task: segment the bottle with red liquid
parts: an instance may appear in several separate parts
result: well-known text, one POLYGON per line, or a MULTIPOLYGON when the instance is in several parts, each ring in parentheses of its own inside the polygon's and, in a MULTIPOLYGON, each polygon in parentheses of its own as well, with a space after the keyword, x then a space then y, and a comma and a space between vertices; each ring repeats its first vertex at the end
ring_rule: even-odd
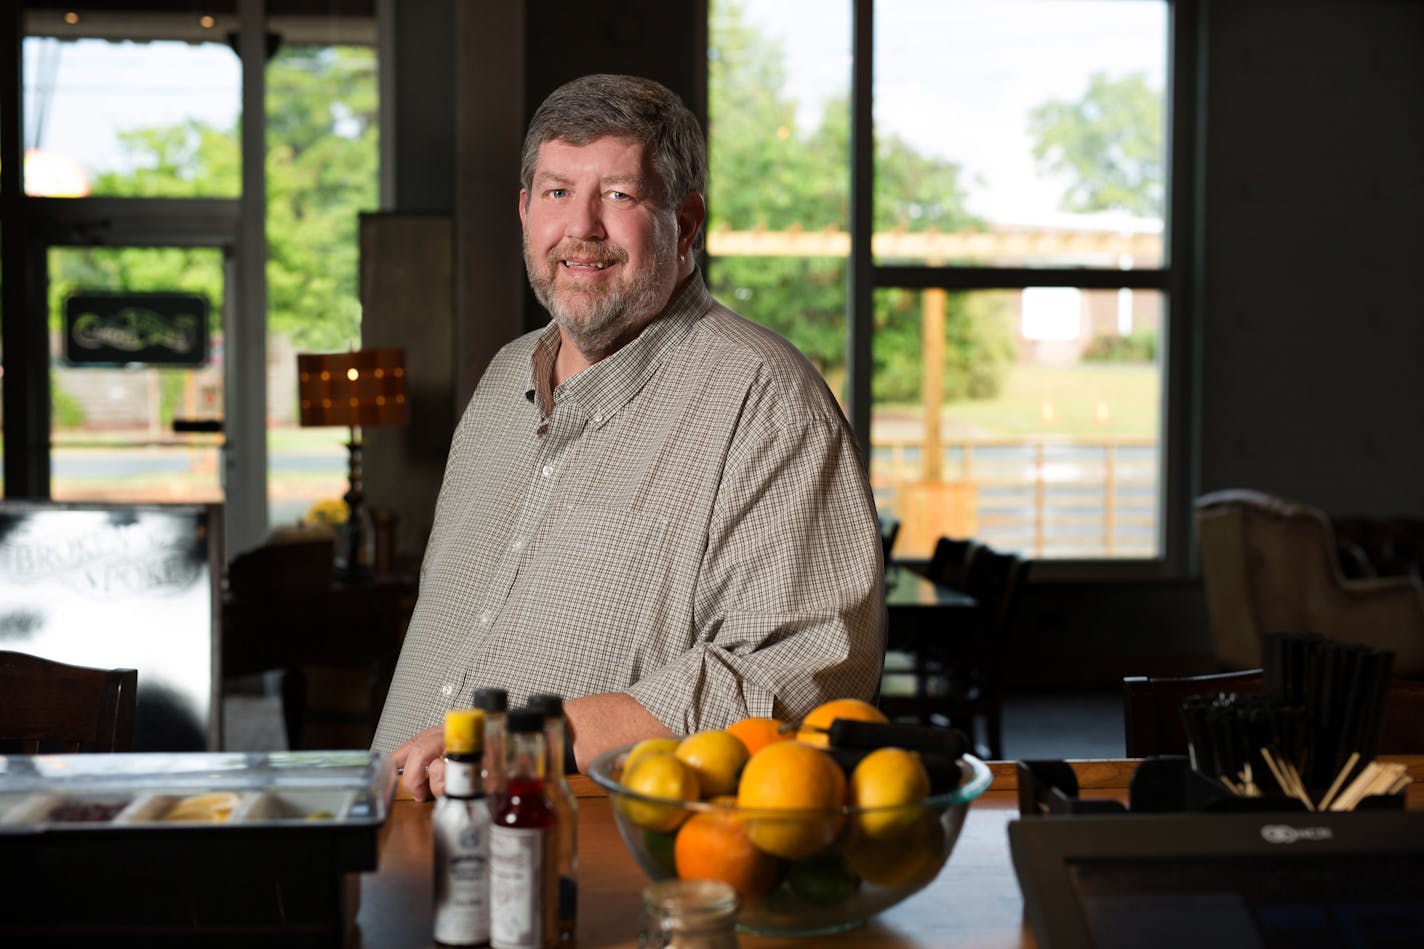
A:
POLYGON ((576 943, 577 893, 577 803, 565 776, 566 746, 566 727, 561 696, 550 693, 530 695, 527 707, 544 714, 544 731, 547 757, 545 777, 546 790, 554 804, 558 821, 559 865, 558 915, 561 945, 568 947, 576 943))
POLYGON ((552 949, 558 945, 559 825, 557 811, 546 786, 547 753, 542 714, 523 708, 508 713, 506 720, 506 760, 502 792, 494 804, 490 837, 491 903, 491 949, 552 949))

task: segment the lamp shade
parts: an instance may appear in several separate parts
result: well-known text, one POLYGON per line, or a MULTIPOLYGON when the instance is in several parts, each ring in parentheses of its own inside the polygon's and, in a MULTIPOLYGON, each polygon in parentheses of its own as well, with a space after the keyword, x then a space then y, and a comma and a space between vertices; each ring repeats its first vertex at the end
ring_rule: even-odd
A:
POLYGON ((325 354, 298 354, 298 391, 300 403, 300 425, 305 426, 363 426, 403 424, 407 419, 406 379, 404 366, 405 350, 398 348, 382 348, 325 354))

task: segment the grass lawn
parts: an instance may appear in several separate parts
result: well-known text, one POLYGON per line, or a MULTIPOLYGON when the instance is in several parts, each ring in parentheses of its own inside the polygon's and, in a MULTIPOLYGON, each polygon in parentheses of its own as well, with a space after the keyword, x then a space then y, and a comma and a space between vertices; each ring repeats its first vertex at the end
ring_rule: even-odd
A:
MULTIPOLYGON (((1009 371, 1003 391, 997 399, 960 401, 946 404, 941 412, 945 421, 985 435, 1136 436, 1157 437, 1160 407, 1160 373, 1155 365, 1120 363, 1087 363, 1055 367, 1018 364, 1009 371)), ((917 403, 875 407, 877 412, 920 415, 922 408, 917 403)))

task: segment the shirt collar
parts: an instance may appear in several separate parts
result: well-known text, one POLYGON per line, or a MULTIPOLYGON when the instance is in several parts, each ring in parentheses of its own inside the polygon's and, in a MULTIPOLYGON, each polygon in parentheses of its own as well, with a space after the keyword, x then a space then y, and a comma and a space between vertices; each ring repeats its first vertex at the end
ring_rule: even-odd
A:
POLYGON ((710 308, 712 299, 697 269, 692 274, 669 300, 663 311, 631 341, 609 356, 565 380, 551 393, 547 391, 561 342, 557 323, 551 322, 538 339, 531 361, 532 374, 526 397, 537 405, 579 405, 597 428, 605 423, 642 388, 694 325, 710 308))

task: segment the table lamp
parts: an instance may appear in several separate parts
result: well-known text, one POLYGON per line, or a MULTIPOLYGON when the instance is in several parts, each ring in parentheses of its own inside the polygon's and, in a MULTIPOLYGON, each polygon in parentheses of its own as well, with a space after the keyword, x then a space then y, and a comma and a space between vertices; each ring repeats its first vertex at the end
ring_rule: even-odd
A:
POLYGON ((346 425, 350 428, 349 453, 349 486, 344 498, 348 506, 347 557, 343 579, 353 583, 370 577, 370 568, 361 557, 365 542, 361 428, 365 426, 403 424, 407 419, 405 352, 399 348, 378 348, 326 354, 298 354, 298 391, 300 402, 300 425, 304 427, 346 425))

